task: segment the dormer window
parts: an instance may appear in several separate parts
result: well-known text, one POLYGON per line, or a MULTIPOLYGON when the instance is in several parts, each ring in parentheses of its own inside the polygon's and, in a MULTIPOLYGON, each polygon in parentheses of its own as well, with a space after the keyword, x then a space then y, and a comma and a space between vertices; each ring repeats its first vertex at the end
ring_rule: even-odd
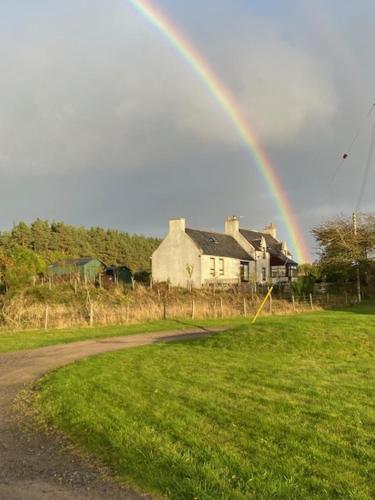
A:
POLYGON ((218 244, 218 240, 213 236, 210 236, 208 239, 210 243, 218 244))

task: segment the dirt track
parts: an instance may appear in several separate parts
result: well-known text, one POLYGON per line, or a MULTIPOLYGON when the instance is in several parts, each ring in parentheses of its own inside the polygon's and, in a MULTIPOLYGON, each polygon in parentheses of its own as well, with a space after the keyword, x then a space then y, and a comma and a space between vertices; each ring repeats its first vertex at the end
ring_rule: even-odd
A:
POLYGON ((51 370, 88 356, 160 342, 190 339, 209 335, 220 330, 196 330, 162 332, 97 340, 92 340, 0 355, 0 500, 67 500, 88 499, 92 500, 107 499, 138 499, 151 497, 139 495, 128 489, 122 489, 104 478, 92 464, 69 453, 60 444, 55 442, 52 437, 38 432, 26 433, 20 429, 20 425, 14 417, 13 401, 25 385, 29 384, 51 370))

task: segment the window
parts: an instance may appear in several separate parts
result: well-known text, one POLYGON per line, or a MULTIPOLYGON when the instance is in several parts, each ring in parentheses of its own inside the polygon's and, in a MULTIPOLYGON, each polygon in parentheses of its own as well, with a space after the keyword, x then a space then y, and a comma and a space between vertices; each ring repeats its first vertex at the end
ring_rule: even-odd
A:
POLYGON ((213 243, 218 244, 218 241, 214 236, 210 236, 208 239, 210 243, 213 243))
POLYGON ((293 278, 293 277, 297 276, 297 267, 293 266, 288 266, 287 270, 287 274, 289 278, 293 278))
POLYGON ((210 258, 210 275, 213 277, 215 277, 216 273, 215 262, 215 258, 210 258))
POLYGON ((287 274, 285 266, 272 266, 271 269, 271 274, 272 278, 284 278, 288 275, 287 274))
POLYGON ((224 276, 225 272, 224 271, 224 260, 225 259, 221 258, 219 260, 219 274, 220 276, 224 276))
POLYGON ((262 280, 263 282, 267 281, 267 270, 264 266, 262 269, 262 280))
POLYGON ((240 274, 241 282, 248 282, 249 280, 249 263, 247 262, 242 262, 241 260, 240 265, 240 274))

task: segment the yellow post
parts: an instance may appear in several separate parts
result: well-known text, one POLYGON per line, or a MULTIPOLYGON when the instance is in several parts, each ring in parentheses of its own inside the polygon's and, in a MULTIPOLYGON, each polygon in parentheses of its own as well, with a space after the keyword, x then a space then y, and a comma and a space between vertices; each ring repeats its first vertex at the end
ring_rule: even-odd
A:
POLYGON ((253 325, 256 321, 264 306, 271 294, 273 289, 273 286, 271 286, 268 290, 268 291, 265 297, 257 311, 255 316, 252 321, 252 323, 253 325))

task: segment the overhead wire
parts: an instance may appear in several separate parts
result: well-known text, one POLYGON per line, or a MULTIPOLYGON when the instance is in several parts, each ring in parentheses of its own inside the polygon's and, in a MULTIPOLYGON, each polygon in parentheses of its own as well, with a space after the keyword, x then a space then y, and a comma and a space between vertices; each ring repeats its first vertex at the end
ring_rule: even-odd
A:
POLYGON ((334 172, 331 178, 330 182, 330 186, 332 185, 343 165, 345 161, 349 156, 363 128, 366 121, 370 118, 375 107, 375 103, 373 103, 368 110, 363 118, 360 122, 356 131, 344 154, 342 155, 341 159, 334 172))
POLYGON ((361 206, 365 192, 373 157, 375 144, 375 124, 374 122, 372 129, 368 154, 366 162, 362 180, 359 195, 356 206, 356 212, 360 212, 361 206))

